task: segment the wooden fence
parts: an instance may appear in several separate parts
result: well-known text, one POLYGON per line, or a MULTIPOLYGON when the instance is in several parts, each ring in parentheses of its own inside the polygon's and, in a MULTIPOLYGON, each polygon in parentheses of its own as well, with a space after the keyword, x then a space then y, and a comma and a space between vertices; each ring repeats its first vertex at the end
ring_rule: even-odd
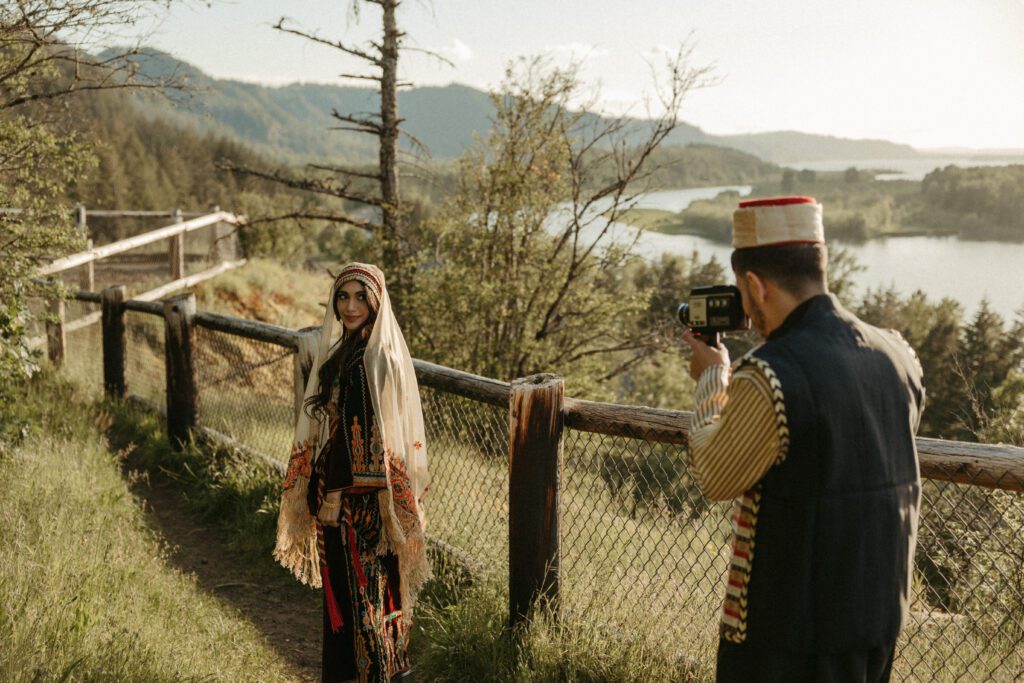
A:
MULTIPOLYGON (((538 598, 555 602, 560 590, 560 481, 562 474, 563 430, 570 428, 581 432, 670 444, 685 444, 693 413, 595 402, 565 397, 562 378, 552 375, 538 375, 507 383, 418 360, 414 362, 419 383, 436 391, 508 410, 509 422, 508 483, 509 612, 513 623, 520 621, 538 598)), ((109 395, 123 399, 126 393, 125 362, 127 350, 125 315, 129 310, 163 318, 165 334, 166 412, 169 438, 176 448, 193 433, 220 442, 272 463, 282 473, 286 466, 282 459, 270 458, 203 424, 195 356, 195 331, 199 327, 293 351, 294 411, 300 410, 305 386, 318 342, 319 328, 293 329, 196 310, 194 294, 184 294, 158 301, 140 297, 126 299, 124 287, 110 287, 99 293, 80 291, 75 299, 101 305, 104 388, 109 395)), ((922 476, 935 481, 954 482, 1018 493, 1024 491, 1024 449, 1009 446, 966 443, 917 438, 922 476)), ((228 217, 218 214, 200 220, 224 220, 228 217)), ((49 343, 63 343, 51 337, 49 343)))
MULTIPOLYGON (((156 301, 175 291, 186 289, 244 264, 246 259, 237 257, 236 227, 244 222, 240 217, 215 207, 210 213, 174 211, 87 210, 80 206, 75 210, 80 231, 87 231, 87 216, 118 217, 174 218, 173 224, 103 246, 93 248, 91 240, 87 240, 88 248, 84 251, 58 259, 39 270, 37 274, 39 278, 52 278, 68 271, 80 269, 79 284, 81 292, 90 293, 95 289, 95 263, 162 241, 167 241, 167 272, 168 282, 150 290, 134 294, 133 300, 147 302, 156 301), (186 275, 186 236, 204 228, 212 228, 208 247, 214 266, 197 273, 186 275), (195 216, 186 221, 186 216, 195 216)), ((46 327, 46 335, 30 339, 29 346, 36 348, 46 343, 50 360, 59 366, 62 362, 65 352, 67 334, 100 322, 102 312, 95 312, 73 320, 67 320, 64 300, 58 299, 46 304, 51 318, 46 327)), ((17 209, 1 209, 6 213, 17 209)))

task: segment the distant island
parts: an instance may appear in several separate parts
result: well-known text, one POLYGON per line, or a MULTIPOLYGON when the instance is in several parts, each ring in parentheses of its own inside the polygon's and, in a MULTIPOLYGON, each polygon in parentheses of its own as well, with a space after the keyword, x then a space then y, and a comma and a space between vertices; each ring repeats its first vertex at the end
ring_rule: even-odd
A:
MULTIPOLYGON (((1024 164, 1002 166, 961 167, 951 166, 935 169, 921 180, 878 180, 879 173, 850 168, 842 172, 784 169, 780 180, 754 183, 752 193, 757 196, 785 194, 811 194, 828 207, 826 222, 829 237, 842 241, 861 242, 872 238, 926 235, 940 236, 953 235, 968 239, 1024 242, 1024 164)), ((670 234, 690 234, 727 244, 731 238, 731 216, 740 198, 736 192, 724 192, 712 199, 696 201, 679 213, 649 208, 634 208, 621 217, 622 221, 644 229, 670 234)))

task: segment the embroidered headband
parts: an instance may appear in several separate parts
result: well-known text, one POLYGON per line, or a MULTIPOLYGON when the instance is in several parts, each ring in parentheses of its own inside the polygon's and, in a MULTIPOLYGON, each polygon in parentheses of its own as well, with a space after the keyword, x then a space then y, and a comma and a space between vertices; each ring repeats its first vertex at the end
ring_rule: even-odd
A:
POLYGON ((773 245, 824 243, 824 236, 821 206, 813 197, 791 196, 741 201, 733 216, 733 247, 737 249, 773 245))
POLYGON ((379 307, 384 286, 384 280, 383 273, 376 267, 368 264, 356 263, 348 263, 341 271, 335 281, 335 289, 347 282, 355 280, 363 284, 372 299, 375 308, 379 307))

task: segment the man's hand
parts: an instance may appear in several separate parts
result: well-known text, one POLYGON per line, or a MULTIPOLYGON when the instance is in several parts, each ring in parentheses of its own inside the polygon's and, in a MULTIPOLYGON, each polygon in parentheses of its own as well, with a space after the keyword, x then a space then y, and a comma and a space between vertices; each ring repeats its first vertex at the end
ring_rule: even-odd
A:
POLYGON ((327 493, 317 515, 318 521, 324 526, 328 526, 335 527, 339 526, 340 507, 341 494, 339 490, 327 493))
POLYGON ((683 338, 691 347, 690 372, 692 379, 697 380, 706 369, 714 365, 719 365, 729 368, 730 362, 728 351, 724 345, 720 343, 716 349, 695 337, 690 329, 686 329, 683 333, 683 338))

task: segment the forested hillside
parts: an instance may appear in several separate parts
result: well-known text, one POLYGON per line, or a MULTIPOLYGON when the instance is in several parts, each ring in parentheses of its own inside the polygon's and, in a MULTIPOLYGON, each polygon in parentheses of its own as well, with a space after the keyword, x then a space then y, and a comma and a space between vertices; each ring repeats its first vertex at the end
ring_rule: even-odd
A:
MULTIPOLYGON (((373 111, 377 106, 376 90, 364 87, 305 84, 271 87, 237 81, 216 79, 159 51, 148 51, 139 64, 150 73, 166 73, 176 70, 187 75, 192 90, 188 96, 168 99, 139 98, 139 104, 148 116, 162 118, 203 133, 210 133, 243 142, 262 154, 295 162, 337 157, 358 161, 372 161, 376 154, 369 137, 355 133, 335 131, 328 135, 324 130, 339 123, 329 116, 332 109, 344 112, 373 111)), ((496 107, 487 92, 455 83, 441 87, 416 87, 400 91, 398 98, 406 131, 424 144, 436 159, 456 158, 479 135, 486 134, 493 122, 496 107)), ((744 135, 714 136, 691 124, 681 123, 664 142, 668 146, 703 144, 736 149, 776 163, 833 159, 900 159, 919 155, 913 148, 881 140, 856 140, 786 131, 744 135)), ((650 122, 643 118, 628 119, 625 139, 641 140, 650 122)))

